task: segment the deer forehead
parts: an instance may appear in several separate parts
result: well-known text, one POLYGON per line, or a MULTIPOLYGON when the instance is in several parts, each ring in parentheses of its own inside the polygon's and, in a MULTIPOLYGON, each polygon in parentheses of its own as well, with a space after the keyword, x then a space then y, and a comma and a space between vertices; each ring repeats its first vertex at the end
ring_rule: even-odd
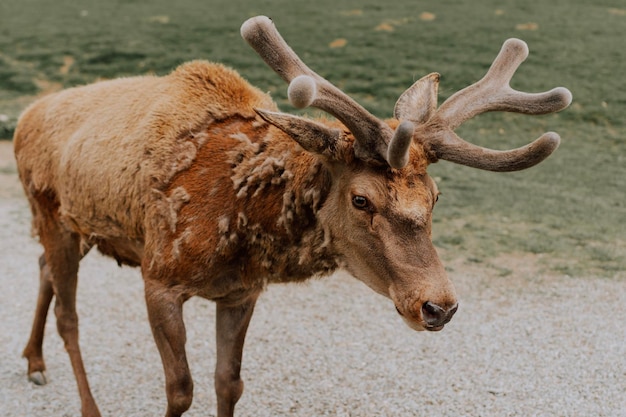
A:
POLYGON ((411 220, 421 227, 428 223, 433 206, 434 198, 433 190, 423 180, 415 183, 402 184, 401 186, 397 187, 393 207, 397 213, 408 220, 411 220))

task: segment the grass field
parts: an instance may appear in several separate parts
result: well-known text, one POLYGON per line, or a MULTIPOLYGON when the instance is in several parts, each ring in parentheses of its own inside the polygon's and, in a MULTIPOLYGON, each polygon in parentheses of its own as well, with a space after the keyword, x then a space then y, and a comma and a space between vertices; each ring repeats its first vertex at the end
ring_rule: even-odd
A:
POLYGON ((440 100, 482 77, 506 37, 518 37, 528 42, 531 53, 513 80, 513 87, 527 91, 543 91, 559 85, 569 88, 575 97, 571 107, 558 115, 535 117, 506 114, 487 114, 465 124, 458 132, 469 141, 496 148, 518 147, 550 129, 559 132, 564 140, 557 153, 535 169, 511 174, 488 173, 443 162, 429 168, 443 193, 435 214, 434 238, 446 258, 462 257, 496 268, 490 260, 502 254, 533 253, 546 270, 573 275, 623 276, 626 266, 626 50, 626 5, 623 1, 541 0, 440 1, 400 0, 383 5, 380 1, 211 0, 143 1, 8 0, 0 2, 0 137, 10 138, 19 112, 39 94, 104 78, 149 73, 165 74, 181 62, 199 58, 225 62, 262 89, 270 91, 285 111, 294 111, 285 101, 286 86, 239 37, 239 24, 252 15, 265 14, 273 18, 284 37, 310 66, 348 93, 380 117, 390 117, 396 98, 416 79, 434 70, 442 74, 440 100))

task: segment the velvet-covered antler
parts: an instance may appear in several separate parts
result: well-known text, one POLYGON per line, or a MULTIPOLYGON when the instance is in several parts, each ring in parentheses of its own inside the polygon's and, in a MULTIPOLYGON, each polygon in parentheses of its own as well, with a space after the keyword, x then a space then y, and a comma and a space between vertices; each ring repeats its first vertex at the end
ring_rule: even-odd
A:
POLYGON ((284 40, 278 32, 270 18, 263 16, 258 16, 245 21, 241 28, 242 37, 250 44, 271 68, 289 84, 288 95, 291 103, 298 108, 310 106, 320 109, 334 116, 344 124, 356 138, 355 154, 358 158, 368 161, 385 161, 391 166, 398 169, 404 167, 408 161, 408 151, 413 138, 414 124, 407 120, 394 132, 388 125, 371 114, 364 108, 332 84, 306 66, 284 40))
POLYGON ((278 33, 270 19, 264 16, 258 16, 248 20, 242 25, 241 32, 244 38, 276 73, 289 83, 288 94, 291 103, 298 108, 312 106, 325 111, 339 119, 355 136, 355 156, 366 161, 385 161, 394 168, 403 168, 408 161, 408 150, 413 139, 420 141, 434 159, 442 159, 476 168, 494 171, 514 171, 528 168, 540 162, 552 153, 559 146, 560 138, 555 132, 548 132, 530 144, 513 150, 499 151, 481 147, 462 140, 454 131, 463 122, 479 114, 492 111, 506 111, 530 114, 544 114, 562 110, 570 104, 572 97, 567 89, 559 87, 544 93, 533 94, 516 91, 508 85, 515 71, 528 55, 528 47, 523 41, 516 39, 507 40, 485 76, 478 82, 454 94, 437 109, 438 74, 431 74, 418 81, 399 98, 393 113, 401 122, 395 132, 386 124, 374 116, 344 93, 306 66, 278 33))
POLYGON ((425 77, 404 93, 396 105, 395 113, 397 118, 411 120, 419 124, 414 135, 420 141, 438 158, 481 169, 495 171, 513 171, 525 169, 539 163, 553 152, 559 144, 560 138, 555 132, 548 132, 533 142, 521 148, 505 151, 497 151, 480 147, 464 141, 453 131, 465 121, 479 114, 492 111, 505 111, 536 115, 550 113, 562 110, 571 103, 572 95, 566 88, 559 87, 543 93, 532 94, 516 91, 508 85, 515 71, 528 55, 528 48, 525 42, 518 39, 509 39, 505 43, 485 76, 479 81, 461 90, 450 97, 436 110, 436 95, 438 80, 437 73, 425 77), (417 104, 419 108, 409 109, 409 103, 417 104), (419 102, 412 96, 419 96, 424 104, 419 102))

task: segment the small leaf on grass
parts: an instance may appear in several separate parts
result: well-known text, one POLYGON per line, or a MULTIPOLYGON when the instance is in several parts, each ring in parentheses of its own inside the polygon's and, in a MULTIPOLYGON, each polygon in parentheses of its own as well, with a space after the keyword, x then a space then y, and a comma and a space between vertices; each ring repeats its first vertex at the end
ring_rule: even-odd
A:
POLYGON ((59 69, 59 73, 63 75, 67 75, 69 73, 70 69, 74 64, 75 63, 75 59, 71 56, 66 54, 63 58, 63 64, 59 69))
POLYGON ((381 23, 374 29, 377 31, 385 31, 390 32, 394 31, 394 27, 390 24, 388 23, 381 23))
POLYGON ((340 12, 341 15, 346 16, 359 16, 363 15, 363 10, 357 9, 353 9, 351 10, 345 10, 340 12))
POLYGON ((148 18, 148 21, 152 23, 168 24, 170 21, 170 17, 166 15, 156 15, 148 18))
POLYGON ((533 31, 538 29, 539 27, 537 23, 528 22, 528 23, 517 24, 516 26, 516 30, 528 30, 533 31))
POLYGON ((329 44, 329 47, 334 49, 335 48, 340 48, 344 47, 347 43, 347 40, 343 38, 339 38, 337 39, 336 39, 329 44))

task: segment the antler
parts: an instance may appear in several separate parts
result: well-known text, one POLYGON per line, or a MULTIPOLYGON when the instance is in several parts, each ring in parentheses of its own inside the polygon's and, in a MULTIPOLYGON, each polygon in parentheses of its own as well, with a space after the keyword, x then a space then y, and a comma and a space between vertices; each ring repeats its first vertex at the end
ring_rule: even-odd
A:
POLYGON ((250 44, 269 66, 289 84, 288 95, 290 101, 295 107, 302 108, 309 106, 315 107, 332 115, 342 122, 352 133, 356 139, 355 154, 358 158, 368 161, 385 161, 391 166, 398 169, 404 167, 408 161, 408 153, 415 128, 411 122, 405 122, 395 132, 386 124, 371 114, 364 108, 332 84, 306 66, 284 40, 275 28, 270 18, 263 16, 258 16, 245 21, 241 28, 242 37, 250 44))
POLYGON ((513 171, 525 169, 539 163, 548 156, 559 146, 560 136, 553 132, 546 133, 532 143, 520 148, 508 151, 497 151, 480 147, 466 142, 452 131, 467 120, 479 114, 491 111, 505 111, 536 115, 550 113, 562 110, 571 103, 572 95, 566 88, 559 87, 543 93, 532 94, 516 91, 509 86, 510 81, 516 70, 528 55, 528 48, 525 42, 518 39, 509 39, 503 45, 501 50, 487 73, 482 79, 449 97, 426 123, 418 128, 416 137, 423 137, 425 143, 438 158, 485 170, 498 171, 513 171))

